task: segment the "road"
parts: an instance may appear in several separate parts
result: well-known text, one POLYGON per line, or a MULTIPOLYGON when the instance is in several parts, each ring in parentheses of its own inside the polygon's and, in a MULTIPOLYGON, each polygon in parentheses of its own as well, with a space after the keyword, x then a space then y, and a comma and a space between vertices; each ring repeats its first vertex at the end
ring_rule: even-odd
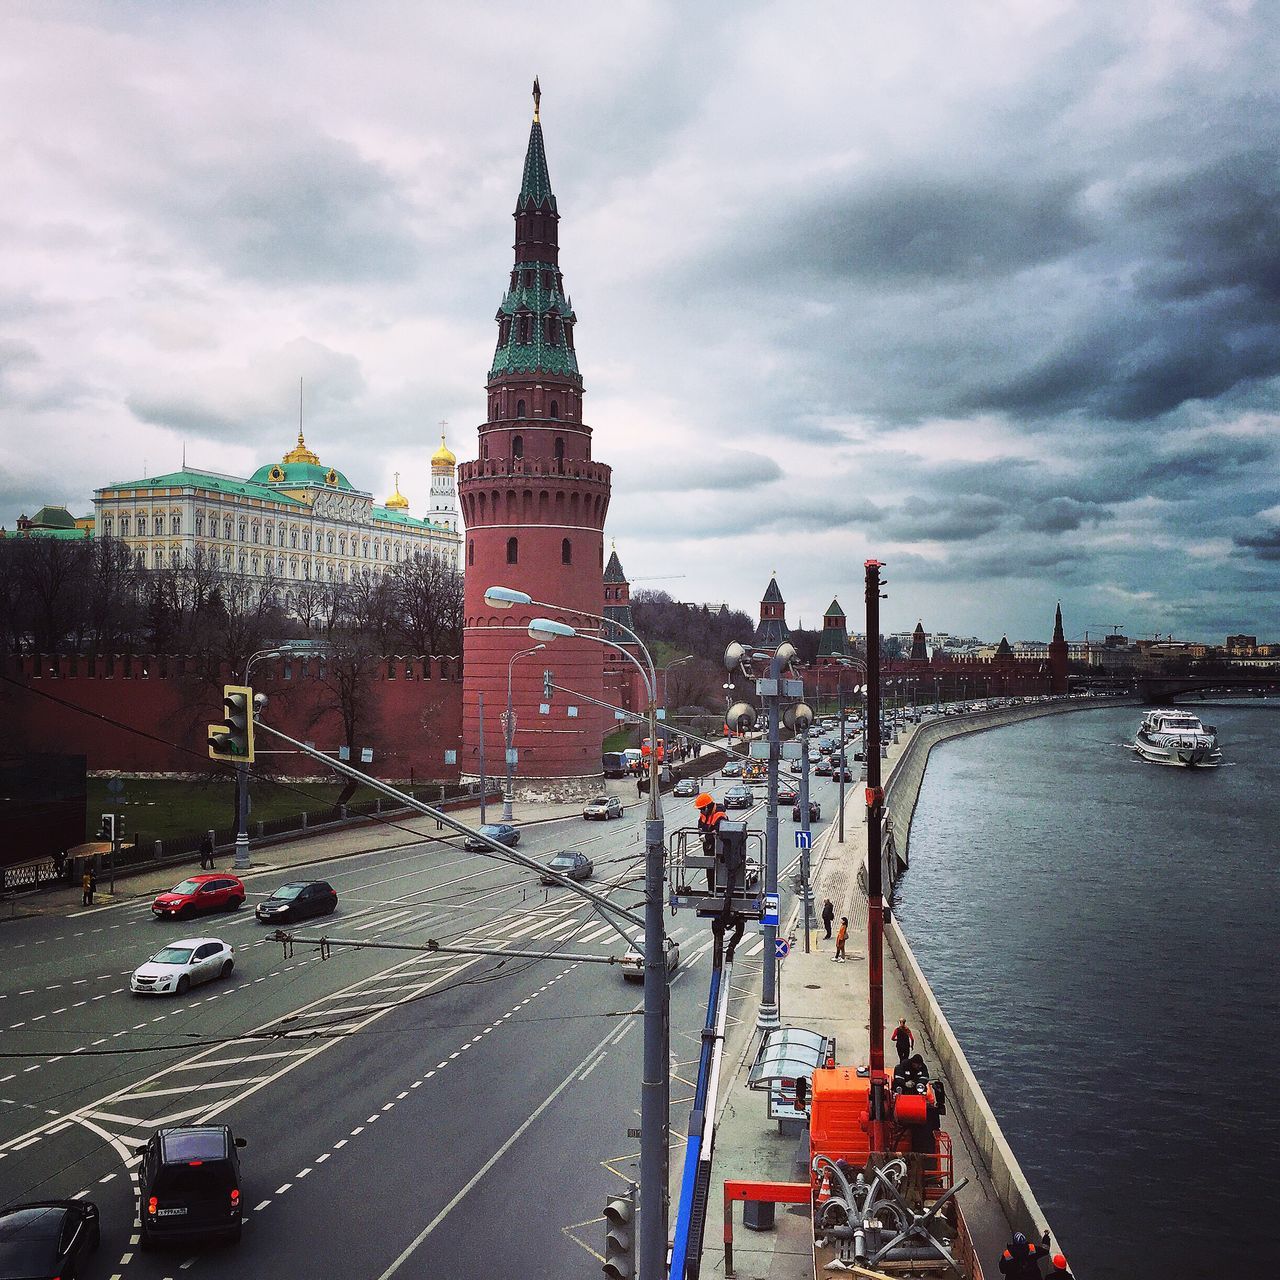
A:
MULTIPOLYGON (((241 913, 185 923, 156 923, 143 901, 0 925, 0 1201, 53 1197, 91 1197, 102 1209, 103 1242, 88 1275, 134 1280, 188 1273, 384 1280, 396 1277, 592 1276, 599 1272, 604 1201, 637 1177, 641 1038, 641 985, 624 982, 617 967, 557 957, 556 952, 619 957, 623 941, 581 898, 497 857, 465 852, 454 839, 430 842, 247 878, 250 900, 241 913), (241 1245, 224 1249, 177 1248, 143 1254, 137 1249, 132 1152, 157 1125, 205 1119, 225 1121, 249 1143, 242 1155, 246 1222, 241 1245), (250 914, 252 905, 282 883, 310 876, 328 878, 342 899, 336 916, 297 929, 371 941, 543 950, 545 959, 335 948, 328 959, 301 944, 289 955, 250 914), (221 937, 237 948, 234 975, 175 997, 132 997, 129 972, 163 943, 191 936, 221 937)), ((591 825, 575 819, 526 826, 519 849, 542 859, 565 848, 580 848, 596 861, 592 887, 639 911, 643 868, 643 808, 631 807, 622 820, 591 825)), ((701 922, 682 915, 667 925, 683 951, 671 998, 673 1166, 680 1161, 709 974, 710 932, 701 922)), ((759 990, 761 939, 748 931, 734 972, 738 1006, 759 990)), ((694 818, 688 800, 665 798, 668 831, 694 818)), ((780 863, 793 857, 789 805, 780 816, 780 863)), ((813 793, 832 819, 836 788, 816 779, 813 793)), ((748 818, 763 827, 762 804, 748 818)))

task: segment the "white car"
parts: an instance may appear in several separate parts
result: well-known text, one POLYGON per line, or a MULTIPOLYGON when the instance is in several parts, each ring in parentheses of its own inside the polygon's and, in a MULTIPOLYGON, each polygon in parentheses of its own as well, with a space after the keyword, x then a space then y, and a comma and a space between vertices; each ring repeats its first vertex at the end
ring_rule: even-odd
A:
POLYGON ((135 994, 185 994, 190 987, 231 974, 234 966, 234 950, 229 944, 214 938, 183 939, 166 945, 135 970, 130 980, 130 990, 135 994))
MULTIPOLYGON (((620 962, 624 979, 628 981, 644 981, 644 937, 638 937, 632 941, 620 962)), ((678 966, 680 953, 678 943, 668 936, 665 940, 668 973, 674 972, 678 966)))

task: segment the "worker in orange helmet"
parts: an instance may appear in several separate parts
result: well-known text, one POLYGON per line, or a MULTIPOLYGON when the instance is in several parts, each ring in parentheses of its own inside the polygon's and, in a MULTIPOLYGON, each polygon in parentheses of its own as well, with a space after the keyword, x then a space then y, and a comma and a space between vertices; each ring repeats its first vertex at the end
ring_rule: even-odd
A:
POLYGON ((704 792, 695 797, 694 804, 699 811, 698 830, 702 839, 703 853, 708 856, 715 856, 715 835, 717 826, 726 816, 726 811, 718 804, 710 793, 704 792))
POLYGON ((1069 1270, 1066 1258, 1062 1253, 1055 1253, 1051 1260, 1053 1269, 1050 1273, 1050 1280, 1075 1280, 1069 1270))

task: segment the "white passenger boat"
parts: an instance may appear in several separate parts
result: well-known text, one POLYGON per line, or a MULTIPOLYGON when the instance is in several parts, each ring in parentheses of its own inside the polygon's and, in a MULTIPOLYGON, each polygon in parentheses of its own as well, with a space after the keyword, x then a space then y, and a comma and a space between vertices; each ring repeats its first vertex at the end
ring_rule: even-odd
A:
POLYGON ((1218 745, 1216 728, 1202 724, 1197 716, 1185 710, 1160 709, 1148 712, 1136 734, 1133 745, 1136 752, 1145 760, 1152 763, 1194 768, 1211 768, 1221 763, 1221 751, 1218 745))

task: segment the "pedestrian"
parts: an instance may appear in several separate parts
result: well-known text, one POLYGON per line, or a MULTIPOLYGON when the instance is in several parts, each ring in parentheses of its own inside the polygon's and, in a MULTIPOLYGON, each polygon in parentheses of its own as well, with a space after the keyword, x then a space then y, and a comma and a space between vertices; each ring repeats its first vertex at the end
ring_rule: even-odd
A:
POLYGON ((835 912, 834 905, 828 897, 824 902, 821 913, 821 917, 825 931, 825 940, 830 940, 832 937, 832 927, 834 920, 835 912))
POLYGON ((902 1018, 892 1034, 892 1040, 898 1053, 898 1059, 900 1063, 905 1063, 910 1055, 914 1044, 914 1035, 907 1025, 905 1018, 902 1018))
POLYGON ((66 852, 64 849, 55 852, 53 860, 54 864, 55 876, 59 881, 64 878, 66 862, 66 852))
POLYGON ((92 906, 96 887, 96 876, 93 868, 89 867, 84 873, 82 879, 82 898, 84 906, 92 906))
POLYGON ((1049 1274, 1048 1280, 1074 1280, 1073 1274, 1069 1271, 1066 1257, 1061 1253, 1056 1253, 1051 1258, 1052 1268, 1049 1274))
POLYGON ((846 962, 845 950, 848 934, 848 918, 843 916, 836 937, 836 952, 832 962, 846 962))
POLYGON ((637 776, 637 795, 638 799, 642 798, 645 790, 644 781, 641 777, 637 776))
POLYGON ((1046 1230, 1041 1244, 1032 1244, 1022 1232, 1015 1232, 999 1259, 999 1271, 1009 1280, 1041 1280, 1039 1259, 1049 1255, 1048 1242, 1049 1236, 1046 1230))
POLYGON ((214 869, 214 846, 210 835, 207 831, 202 838, 200 845, 200 864, 202 869, 214 869))

